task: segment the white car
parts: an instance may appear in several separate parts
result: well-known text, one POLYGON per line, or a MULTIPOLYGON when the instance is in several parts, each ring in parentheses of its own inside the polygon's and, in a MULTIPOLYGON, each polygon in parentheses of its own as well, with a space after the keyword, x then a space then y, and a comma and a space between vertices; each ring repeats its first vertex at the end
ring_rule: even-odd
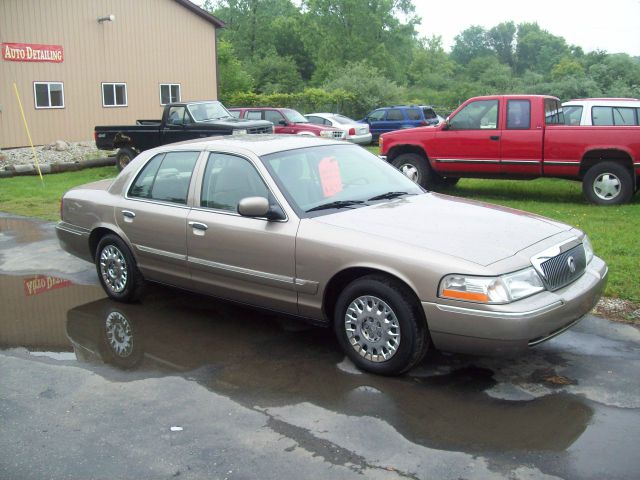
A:
POLYGON ((322 125, 326 125, 343 130, 346 134, 346 140, 357 144, 366 145, 370 144, 372 140, 372 136, 368 124, 361 123, 340 114, 328 113, 313 113, 304 116, 312 123, 322 125))
POLYGON ((589 98, 585 99, 577 99, 562 103, 566 125, 610 126, 613 125, 627 125, 636 126, 640 125, 640 100, 631 98, 589 98))

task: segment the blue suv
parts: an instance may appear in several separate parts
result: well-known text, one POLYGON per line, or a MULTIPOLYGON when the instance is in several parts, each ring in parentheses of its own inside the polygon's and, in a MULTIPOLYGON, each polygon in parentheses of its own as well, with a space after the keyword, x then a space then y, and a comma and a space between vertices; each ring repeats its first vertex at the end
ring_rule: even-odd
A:
POLYGON ((371 112, 363 119, 359 121, 368 124, 374 141, 378 139, 381 134, 391 131, 422 126, 437 125, 442 119, 431 106, 421 106, 412 105, 408 106, 396 106, 379 108, 371 112))

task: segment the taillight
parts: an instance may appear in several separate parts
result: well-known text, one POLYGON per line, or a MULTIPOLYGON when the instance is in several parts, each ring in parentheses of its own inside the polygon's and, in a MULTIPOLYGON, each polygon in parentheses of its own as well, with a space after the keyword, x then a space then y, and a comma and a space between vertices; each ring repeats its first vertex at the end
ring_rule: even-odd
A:
POLYGON ((355 128, 350 128, 348 134, 352 136, 356 134, 356 132, 355 128))

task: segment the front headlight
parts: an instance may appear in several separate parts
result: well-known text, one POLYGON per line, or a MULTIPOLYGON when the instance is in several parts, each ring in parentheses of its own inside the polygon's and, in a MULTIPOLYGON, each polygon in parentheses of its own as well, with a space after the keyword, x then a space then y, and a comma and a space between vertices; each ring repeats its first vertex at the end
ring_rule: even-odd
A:
POLYGON ((585 253, 586 264, 588 265, 593 258, 594 257, 594 253, 592 245, 588 236, 585 234, 582 241, 583 246, 585 253))
POLYGON ((480 303, 495 304, 507 303, 524 298, 544 290, 544 286, 535 269, 531 267, 520 271, 496 277, 485 277, 458 275, 446 275, 440 283, 439 292, 439 297, 443 298, 480 303))

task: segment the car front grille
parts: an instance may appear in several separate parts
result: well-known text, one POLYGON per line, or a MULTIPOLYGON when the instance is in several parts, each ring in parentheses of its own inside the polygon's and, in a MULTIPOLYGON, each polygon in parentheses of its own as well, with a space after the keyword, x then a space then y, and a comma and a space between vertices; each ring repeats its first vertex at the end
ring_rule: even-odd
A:
POLYGON ((271 126, 262 126, 260 127, 256 127, 248 128, 247 131, 248 134, 269 134, 273 133, 272 128, 271 126))
POLYGON ((577 279, 584 273, 586 266, 586 259, 584 247, 580 244, 540 264, 540 267, 544 276, 543 281, 548 290, 556 290, 565 286, 577 279))

